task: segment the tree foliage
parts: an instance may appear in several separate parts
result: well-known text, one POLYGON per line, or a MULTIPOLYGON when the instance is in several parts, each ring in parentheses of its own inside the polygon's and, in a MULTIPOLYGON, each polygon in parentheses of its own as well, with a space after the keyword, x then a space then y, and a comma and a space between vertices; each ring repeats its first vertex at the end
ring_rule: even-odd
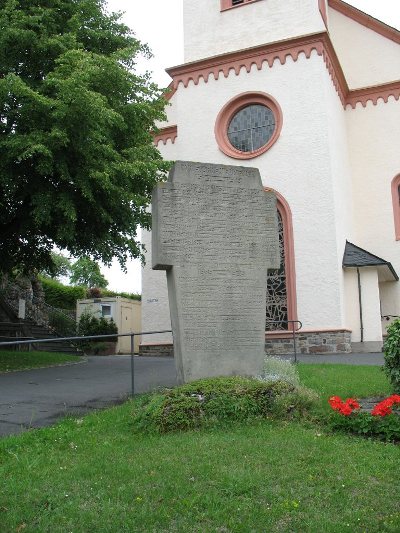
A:
POLYGON ((82 257, 71 265, 71 271, 70 282, 74 285, 81 285, 90 288, 94 287, 105 288, 108 286, 108 282, 101 272, 99 265, 88 257, 82 257))
POLYGON ((46 303, 56 308, 72 310, 76 310, 76 301, 79 299, 85 299, 87 295, 87 291, 85 287, 81 286, 67 286, 56 280, 41 276, 40 279, 44 293, 46 303))
POLYGON ((392 322, 392 323, 387 329, 387 337, 383 347, 384 355, 384 370, 391 384, 393 392, 400 393, 400 319, 398 318, 392 322))
POLYGON ((50 277, 52 279, 58 280, 59 278, 68 276, 70 274, 71 266, 71 262, 68 258, 61 254, 55 252, 51 252, 52 265, 48 268, 43 271, 43 275, 50 277))
POLYGON ((152 135, 155 121, 164 118, 164 101, 161 90, 151 83, 148 75, 137 75, 134 70, 138 55, 149 55, 148 49, 138 41, 127 27, 120 23, 120 15, 105 13, 105 0, 0 0, 0 245, 1 269, 6 272, 17 266, 26 270, 47 268, 52 264, 51 251, 55 244, 75 256, 89 255, 108 264, 115 256, 123 266, 127 258, 140 256, 141 249, 135 238, 137 226, 149 227, 151 217, 146 211, 152 189, 168 167, 153 144, 152 135))

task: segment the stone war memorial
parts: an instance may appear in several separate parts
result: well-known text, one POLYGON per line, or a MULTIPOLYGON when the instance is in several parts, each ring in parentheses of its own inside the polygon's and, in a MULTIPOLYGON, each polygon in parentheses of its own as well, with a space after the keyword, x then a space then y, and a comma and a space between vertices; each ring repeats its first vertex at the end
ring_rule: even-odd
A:
POLYGON ((255 375, 260 373, 264 357, 267 270, 279 268, 278 226, 275 194, 263 191, 259 170, 252 168, 178 161, 172 169, 167 182, 159 184, 153 192, 152 213, 153 220, 152 269, 166 270, 178 381, 182 383, 205 377, 233 375, 255 375))

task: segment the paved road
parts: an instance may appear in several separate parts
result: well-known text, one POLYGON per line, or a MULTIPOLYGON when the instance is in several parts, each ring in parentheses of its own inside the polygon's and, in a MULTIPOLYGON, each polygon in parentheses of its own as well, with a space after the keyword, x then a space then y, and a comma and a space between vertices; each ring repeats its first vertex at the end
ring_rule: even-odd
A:
MULTIPOLYGON (((51 425, 60 418, 68 414, 82 414, 114 404, 120 403, 127 398, 131 390, 130 357, 92 357, 87 357, 87 362, 72 365, 0 374, 0 436, 19 433, 29 428, 51 425)), ((135 357, 135 392, 145 392, 161 386, 172 386, 176 384, 176 374, 173 358, 135 357)))
MULTIPOLYGON (((50 425, 66 414, 82 414, 120 402, 127 398, 131 390, 130 357, 88 357, 87 362, 74 365, 0 374, 0 436, 19 433, 29 428, 50 425)), ((135 392, 144 392, 163 386, 172 386, 176 384, 176 376, 173 358, 135 357, 135 392)), ((315 362, 378 365, 384 364, 382 354, 335 354, 331 355, 299 355, 298 360, 304 362, 315 362)), ((292 359, 291 355, 286 358, 292 359)))

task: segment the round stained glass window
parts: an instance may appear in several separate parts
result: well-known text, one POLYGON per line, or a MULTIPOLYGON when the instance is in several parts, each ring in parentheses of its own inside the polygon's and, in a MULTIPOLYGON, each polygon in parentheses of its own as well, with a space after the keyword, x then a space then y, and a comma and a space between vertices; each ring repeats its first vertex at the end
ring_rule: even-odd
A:
POLYGON ((227 133, 229 140, 233 147, 242 152, 253 152, 265 146, 273 136, 276 126, 275 117, 271 109, 266 106, 265 105, 249 105, 243 108, 233 116, 229 124, 227 133))
POLYGON ((249 159, 257 157, 269 150, 279 138, 283 123, 282 112, 278 102, 271 96, 265 93, 257 92, 247 92, 234 97, 225 104, 218 114, 215 125, 215 137, 220 150, 228 156, 238 159, 249 159))

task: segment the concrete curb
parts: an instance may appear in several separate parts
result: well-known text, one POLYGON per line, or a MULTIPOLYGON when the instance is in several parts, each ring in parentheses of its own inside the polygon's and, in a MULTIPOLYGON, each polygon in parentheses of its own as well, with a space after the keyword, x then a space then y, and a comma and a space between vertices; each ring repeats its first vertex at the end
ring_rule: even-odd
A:
POLYGON ((77 361, 73 361, 56 364, 47 365, 43 366, 38 366, 21 369, 9 370, 4 371, 0 371, 0 375, 13 373, 29 371, 42 369, 49 368, 61 367, 78 365, 79 364, 87 363, 89 358, 85 355, 86 356, 82 356, 81 360, 77 361))

